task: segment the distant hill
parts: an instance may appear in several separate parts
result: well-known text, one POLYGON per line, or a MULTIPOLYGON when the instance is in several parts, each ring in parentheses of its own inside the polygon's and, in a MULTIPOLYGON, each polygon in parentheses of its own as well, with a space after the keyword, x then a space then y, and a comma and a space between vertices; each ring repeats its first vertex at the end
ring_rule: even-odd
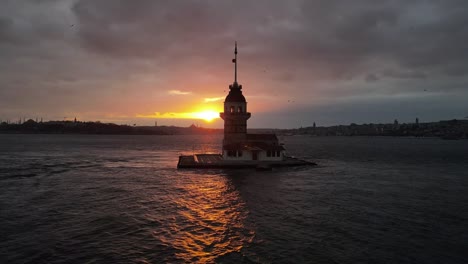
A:
MULTIPOLYGON (((437 122, 419 123, 405 123, 399 124, 396 119, 394 123, 382 124, 356 124, 331 126, 327 127, 313 126, 290 129, 248 129, 248 133, 272 133, 280 135, 300 135, 323 136, 403 136, 426 137, 438 137, 446 139, 464 139, 468 138, 468 120, 445 120, 437 122)), ((128 135, 190 135, 223 134, 223 129, 204 128, 193 125, 189 127, 163 126, 139 126, 119 125, 111 123, 73 121, 56 121, 38 122, 30 119, 22 123, 10 123, 4 122, 0 123, 0 133, 21 134, 105 134, 128 135)))
POLYGON ((371 123, 367 124, 359 124, 341 125, 325 127, 316 127, 312 126, 294 129, 285 129, 277 131, 278 134, 289 135, 302 135, 325 136, 403 136, 426 137, 438 137, 446 139, 464 139, 468 138, 468 120, 460 120, 455 119, 451 120, 444 120, 436 122, 418 123, 404 123, 400 124, 396 119, 394 123, 386 124, 375 124, 371 123))
POLYGON ((3 122, 0 125, 0 133, 44 134, 98 134, 143 135, 172 135, 195 134, 220 134, 224 131, 221 129, 214 129, 198 127, 193 125, 189 127, 161 126, 139 126, 119 125, 111 123, 92 122, 70 121, 57 121, 37 122, 31 119, 30 119, 20 124, 14 123, 15 124, 3 122))

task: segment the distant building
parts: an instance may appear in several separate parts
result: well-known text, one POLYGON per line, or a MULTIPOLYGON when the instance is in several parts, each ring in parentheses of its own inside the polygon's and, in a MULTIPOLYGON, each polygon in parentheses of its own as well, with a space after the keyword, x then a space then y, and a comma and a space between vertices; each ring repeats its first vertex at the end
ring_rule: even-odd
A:
POLYGON ((224 101, 224 111, 220 113, 220 117, 224 120, 224 135, 221 154, 201 154, 183 155, 179 156, 178 168, 239 168, 254 167, 259 170, 267 170, 273 167, 316 165, 315 163, 286 156, 284 148, 279 142, 276 134, 247 134, 247 120, 251 117, 251 113, 247 111, 247 103, 245 98, 242 93, 242 86, 237 81, 237 42, 234 51, 235 57, 232 61, 235 65, 233 84, 229 85, 230 90, 224 101))
POLYGON ((397 119, 395 119, 394 122, 393 126, 393 130, 398 130, 400 128, 399 123, 397 119))
POLYGON ((224 135, 222 153, 225 160, 284 160, 284 148, 278 143, 278 139, 275 134, 247 134, 247 120, 251 117, 251 113, 247 111, 247 103, 245 98, 242 93, 242 86, 237 81, 237 44, 235 50, 235 59, 232 60, 235 64, 234 81, 229 87, 230 90, 224 102, 224 112, 220 113, 220 117, 224 120, 224 135))

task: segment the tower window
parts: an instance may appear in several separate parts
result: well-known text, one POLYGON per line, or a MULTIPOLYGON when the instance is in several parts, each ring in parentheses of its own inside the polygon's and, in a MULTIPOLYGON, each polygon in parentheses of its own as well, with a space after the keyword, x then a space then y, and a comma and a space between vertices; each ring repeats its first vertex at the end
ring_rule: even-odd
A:
POLYGON ((242 111, 242 107, 240 105, 238 108, 238 113, 241 113, 242 111))
POLYGON ((235 109, 234 105, 233 107, 232 105, 230 108, 230 113, 234 113, 235 109))

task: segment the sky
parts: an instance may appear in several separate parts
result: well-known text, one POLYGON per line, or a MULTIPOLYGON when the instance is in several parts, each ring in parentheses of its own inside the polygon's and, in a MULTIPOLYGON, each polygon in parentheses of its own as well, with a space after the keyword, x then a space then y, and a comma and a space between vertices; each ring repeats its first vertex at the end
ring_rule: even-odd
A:
POLYGON ((286 0, 192 0, 0 0, 0 120, 16 121, 20 118, 42 118, 46 120, 73 120, 111 122, 120 124, 188 126, 193 123, 206 127, 222 127, 222 120, 218 118, 208 122, 202 119, 208 114, 222 110, 223 101, 234 78, 232 61, 234 41, 238 42, 238 78, 252 114, 247 126, 254 128, 292 128, 312 125, 314 121, 318 126, 357 123, 392 123, 394 119, 404 122, 413 122, 417 116, 421 122, 468 118, 468 0, 389 0, 385 1, 365 0, 286 0))

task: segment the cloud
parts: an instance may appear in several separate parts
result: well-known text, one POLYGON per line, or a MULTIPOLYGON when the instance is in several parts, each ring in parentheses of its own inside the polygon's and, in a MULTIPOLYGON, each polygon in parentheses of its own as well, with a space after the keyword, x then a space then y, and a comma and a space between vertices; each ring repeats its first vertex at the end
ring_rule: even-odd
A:
MULTIPOLYGON (((252 111, 265 111, 272 108, 268 104, 275 103, 275 110, 288 109, 287 98, 297 98, 296 104, 320 106, 325 110, 355 97, 384 99, 395 94, 410 98, 417 94, 424 99, 426 90, 448 96, 468 99, 465 92, 468 82, 468 50, 465 46, 468 41, 468 1, 406 0, 381 1, 367 0, 289 0, 228 1, 108 0, 17 1, 6 0, 0 11, 0 83, 0 111, 10 118, 29 113, 41 113, 60 116, 62 112, 109 111, 131 116, 138 112, 179 112, 174 106, 198 104, 196 96, 170 96, 196 94, 204 97, 221 93, 227 95, 227 84, 233 81, 232 46, 235 39, 239 44, 239 71, 238 76, 252 111), (272 101, 256 100, 254 94, 267 95, 272 101)), ((440 104, 440 112, 453 113, 453 105, 446 100, 429 100, 425 103, 440 104)), ((396 100, 387 105, 392 109, 399 108, 396 100)), ((219 102, 215 98, 207 97, 204 102, 219 102)))
POLYGON ((193 93, 191 92, 185 91, 175 90, 170 90, 169 89, 168 94, 173 95, 189 95, 193 93))
POLYGON ((204 101, 205 103, 210 102, 214 102, 219 101, 224 99, 226 97, 214 97, 212 98, 205 98, 204 101))
MULTIPOLYGON (((253 63, 273 65, 277 70, 286 67, 311 69, 307 74, 317 79, 346 79, 369 74, 369 70, 385 71, 396 65, 406 71, 426 71, 430 74, 467 74, 468 51, 463 45, 468 39, 467 19, 468 4, 461 1, 446 2, 434 1, 409 1, 399 0, 380 3, 370 0, 359 0, 352 3, 343 1, 307 1, 293 0, 286 3, 281 1, 225 1, 221 2, 209 1, 194 2, 180 1, 139 1, 135 3, 128 1, 104 1, 80 0, 74 5, 73 10, 80 24, 78 35, 84 48, 103 54, 116 57, 151 57, 169 64, 171 60, 211 57, 226 47, 226 43, 238 38, 241 48, 253 63), (234 14, 243 14, 242 19, 234 14)), ((276 77, 289 83, 294 75, 282 73, 276 77)))

